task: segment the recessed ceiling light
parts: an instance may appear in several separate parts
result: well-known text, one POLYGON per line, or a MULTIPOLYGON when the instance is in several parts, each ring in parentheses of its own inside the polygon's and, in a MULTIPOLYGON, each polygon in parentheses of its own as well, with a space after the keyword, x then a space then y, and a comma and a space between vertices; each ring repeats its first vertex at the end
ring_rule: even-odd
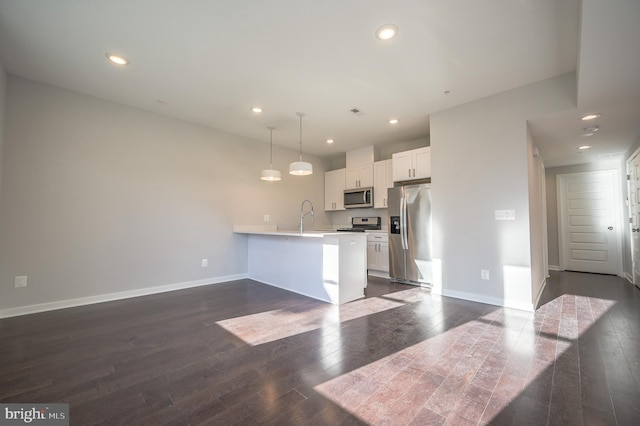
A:
POLYGON ((262 113, 263 111, 264 110, 260 107, 259 107, 255 106, 257 107, 252 107, 251 110, 252 112, 257 113, 262 113))
POLYGON ((596 114, 591 114, 583 116, 581 119, 583 121, 587 121, 592 120, 598 118, 599 118, 603 115, 600 113, 594 113, 596 114))
POLYGON ((114 54, 108 53, 107 52, 106 56, 111 62, 116 64, 119 65, 127 65, 130 63, 129 60, 122 56, 114 54))
POLYGON ((591 126, 583 128, 583 131, 589 133, 593 133, 599 131, 599 126, 591 126))
POLYGON ((334 139, 327 139, 326 142, 328 144, 332 144, 334 143, 334 139))
POLYGON ((394 118, 392 119, 391 119, 387 122, 390 122, 388 123, 394 125, 399 123, 399 120, 394 118))
POLYGON ((592 147, 588 145, 584 145, 577 148, 580 150, 585 150, 590 148, 592 147))
POLYGON ((595 135, 595 133, 591 132, 587 133, 585 133, 580 136, 584 137, 590 137, 595 135))
POLYGON ((398 31, 398 27, 396 25, 392 24, 385 24, 377 29, 375 35, 376 33, 376 37, 380 40, 388 40, 393 38, 397 35, 398 31))

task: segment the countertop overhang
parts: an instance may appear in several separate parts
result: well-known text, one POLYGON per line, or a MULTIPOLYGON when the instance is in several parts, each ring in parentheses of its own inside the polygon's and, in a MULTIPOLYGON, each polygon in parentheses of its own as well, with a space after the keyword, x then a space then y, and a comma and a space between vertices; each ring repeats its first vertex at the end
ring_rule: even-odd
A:
POLYGON ((263 235, 295 237, 300 237, 321 238, 330 235, 365 235, 365 233, 359 232, 347 232, 331 230, 312 230, 301 232, 297 230, 278 230, 276 225, 234 225, 233 230, 234 233, 242 234, 263 235))
POLYGON ((348 232, 332 230, 311 230, 301 233, 297 230, 287 229, 278 229, 277 225, 233 225, 233 232, 237 234, 270 235, 284 237, 298 237, 321 238, 328 235, 365 235, 368 233, 382 233, 386 234, 387 230, 374 230, 363 232, 348 232))

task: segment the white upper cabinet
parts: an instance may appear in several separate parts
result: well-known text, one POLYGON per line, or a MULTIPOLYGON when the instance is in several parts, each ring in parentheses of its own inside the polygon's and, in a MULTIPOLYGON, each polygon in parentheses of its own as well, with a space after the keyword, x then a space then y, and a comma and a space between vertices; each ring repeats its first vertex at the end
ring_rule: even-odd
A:
POLYGON ((417 179, 427 178, 431 177, 431 147, 425 147, 414 150, 414 165, 415 169, 414 174, 414 178, 417 179))
POLYGON ((346 189, 360 188, 365 187, 370 187, 374 185, 374 178, 373 163, 366 164, 346 169, 346 189))
POLYGON ((393 187, 392 160, 379 161, 374 163, 374 208, 388 208, 387 196, 388 197, 387 189, 393 187))
POLYGON ((337 170, 325 172, 325 211, 345 210, 344 205, 345 175, 345 169, 339 169, 337 170))
POLYGON ((350 189, 368 187, 372 187, 374 184, 374 176, 373 167, 375 155, 375 148, 372 146, 367 146, 359 149, 350 151, 346 153, 346 189, 350 189))
POLYGON ((392 154, 393 166, 393 182, 427 178, 431 177, 431 157, 430 146, 392 154))

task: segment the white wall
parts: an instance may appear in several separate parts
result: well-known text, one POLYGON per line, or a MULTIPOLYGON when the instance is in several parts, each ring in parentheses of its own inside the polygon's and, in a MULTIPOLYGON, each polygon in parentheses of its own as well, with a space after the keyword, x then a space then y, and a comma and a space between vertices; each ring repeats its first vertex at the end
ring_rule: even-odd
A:
POLYGON ((291 229, 298 225, 300 204, 306 197, 316 205, 316 225, 329 224, 323 210, 325 160, 306 156, 314 165, 314 175, 306 177, 294 177, 287 174, 288 163, 297 159, 296 151, 274 148, 274 166, 283 172, 283 182, 270 183, 259 180, 260 171, 268 166, 268 132, 265 128, 265 143, 260 143, 197 125, 172 119, 9 75, 6 107, 2 205, 0 209, 0 311, 13 308, 175 284, 207 282, 247 274, 246 236, 232 234, 233 224, 263 224, 263 214, 270 214, 272 223, 291 229), (13 289, 14 276, 28 275, 28 288, 13 289), (210 260, 207 268, 200 267, 202 258, 210 260))
POLYGON ((0 59, 0 204, 1 206, 2 194, 2 186, 3 164, 4 133, 5 110, 6 88, 7 80, 7 76, 3 65, 0 59))
POLYGON ((447 295, 507 306, 529 309, 533 308, 528 161, 527 120, 555 112, 575 108, 575 75, 572 73, 506 92, 435 114, 431 116, 431 136, 432 158, 438 158, 432 166, 433 234, 433 251, 436 264, 441 261, 439 282, 435 283, 434 291, 447 295), (498 209, 514 209, 515 221, 495 221, 494 211, 498 209), (480 269, 490 270, 490 281, 480 280, 480 269))

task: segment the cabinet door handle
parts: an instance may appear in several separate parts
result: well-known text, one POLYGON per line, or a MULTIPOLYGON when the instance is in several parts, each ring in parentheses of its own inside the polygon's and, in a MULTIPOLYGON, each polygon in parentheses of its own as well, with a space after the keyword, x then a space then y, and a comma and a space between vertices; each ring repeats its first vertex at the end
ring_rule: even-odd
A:
POLYGON ((411 176, 411 169, 408 169, 408 174, 410 178, 411 176))

